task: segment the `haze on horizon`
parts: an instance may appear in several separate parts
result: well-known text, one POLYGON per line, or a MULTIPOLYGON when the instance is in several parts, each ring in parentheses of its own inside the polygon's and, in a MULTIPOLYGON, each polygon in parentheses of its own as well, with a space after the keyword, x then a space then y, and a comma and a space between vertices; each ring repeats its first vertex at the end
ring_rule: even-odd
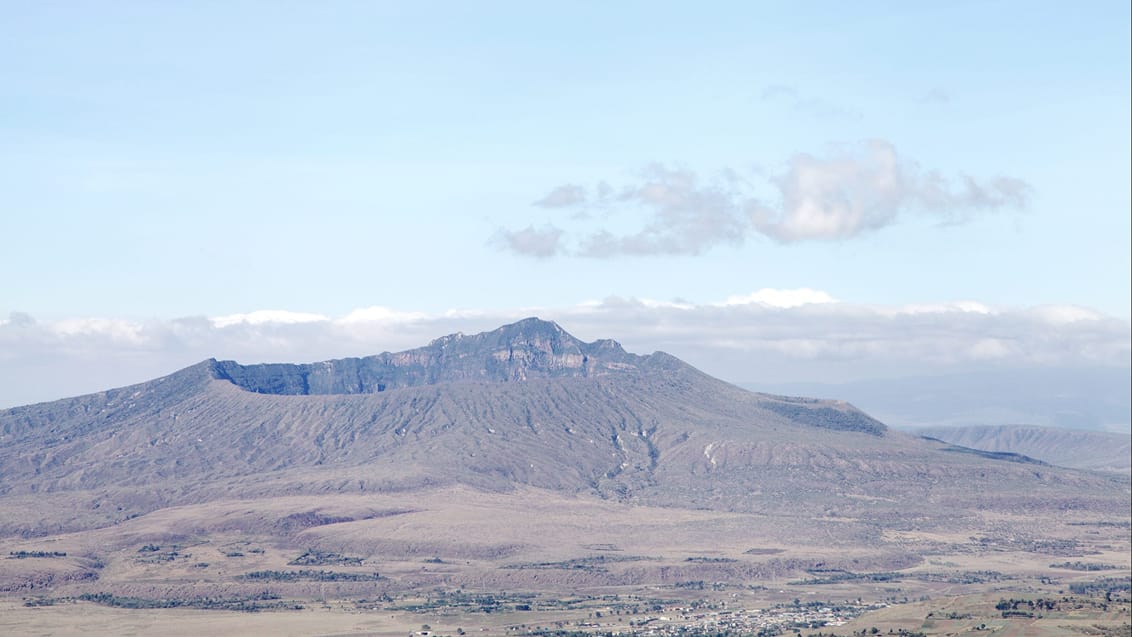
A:
POLYGON ((846 383, 889 378, 1026 371, 1071 378, 1081 369, 1127 375, 1132 353, 1132 238, 1129 5, 1113 1, 1077 7, 1016 2, 894 6, 890 3, 816 3, 805 5, 578 3, 563 7, 378 4, 37 4, 7 7, 0 37, 0 186, 6 195, 0 222, 0 408, 144 381, 212 356, 249 362, 318 360, 411 348, 447 333, 482 331, 531 314, 555 320, 582 339, 615 338, 633 352, 667 351, 719 377, 742 383, 846 383))

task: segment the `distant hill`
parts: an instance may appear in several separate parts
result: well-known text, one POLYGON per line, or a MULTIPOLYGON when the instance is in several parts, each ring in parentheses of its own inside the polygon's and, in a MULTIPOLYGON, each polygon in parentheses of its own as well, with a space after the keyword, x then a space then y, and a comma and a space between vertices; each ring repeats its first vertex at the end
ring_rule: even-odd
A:
POLYGON ((917 429, 916 433, 966 447, 993 452, 1008 452, 1021 454, 1056 465, 1075 468, 1128 474, 1132 472, 1132 437, 1126 434, 1019 425, 1001 425, 996 426, 935 427, 917 429))
POLYGON ((1122 433, 1132 432, 1132 369, 1094 367, 1077 369, 1015 369, 932 376, 921 376, 838 383, 743 383, 744 387, 754 390, 842 399, 851 402, 892 427, 905 430, 922 427, 1019 424, 1122 433))

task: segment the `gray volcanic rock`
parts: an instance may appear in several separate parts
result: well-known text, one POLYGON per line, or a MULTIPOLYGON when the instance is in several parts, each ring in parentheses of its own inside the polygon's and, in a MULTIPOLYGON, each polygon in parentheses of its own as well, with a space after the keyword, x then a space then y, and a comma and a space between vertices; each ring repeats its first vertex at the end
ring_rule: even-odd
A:
POLYGON ((639 369, 649 358, 627 354, 616 341, 606 340, 585 343, 571 336, 555 323, 531 317, 493 331, 469 336, 459 333, 439 338, 424 347, 397 353, 385 353, 363 358, 350 358, 302 365, 288 364, 241 365, 231 360, 214 363, 213 370, 218 378, 229 380, 241 388, 258 393, 299 395, 376 393, 391 389, 460 381, 506 382, 542 378, 588 377, 639 369))

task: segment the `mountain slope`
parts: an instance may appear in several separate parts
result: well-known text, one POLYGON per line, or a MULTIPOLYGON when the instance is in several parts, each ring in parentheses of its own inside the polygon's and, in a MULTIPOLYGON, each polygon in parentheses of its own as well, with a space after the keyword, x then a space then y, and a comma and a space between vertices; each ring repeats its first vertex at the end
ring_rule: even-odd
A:
POLYGON ((1132 371, 1127 368, 1094 367, 1062 370, 1050 369, 1005 369, 956 374, 863 380, 846 383, 796 383, 761 385, 761 390, 815 396, 835 396, 849 401, 897 429, 928 427, 1017 424, 1124 433, 1129 433, 1132 410, 1132 371))
POLYGON ((1132 437, 1125 434, 1022 425, 1002 425, 997 426, 939 427, 917 429, 916 433, 966 447, 993 452, 1006 452, 1022 454, 1056 465, 1073 468, 1120 473, 1132 473, 1132 437))

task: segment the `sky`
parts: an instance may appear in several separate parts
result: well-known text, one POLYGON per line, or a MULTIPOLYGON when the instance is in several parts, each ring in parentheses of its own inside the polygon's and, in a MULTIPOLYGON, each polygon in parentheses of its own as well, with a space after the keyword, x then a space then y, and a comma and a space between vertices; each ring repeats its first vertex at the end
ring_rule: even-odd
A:
POLYGON ((582 339, 615 338, 633 351, 663 349, 730 381, 833 382, 986 369, 1129 367, 1132 338, 1130 19, 1128 2, 647 2, 0 2, 0 408, 146 380, 208 357, 254 362, 314 360, 410 348, 452 331, 476 332, 533 314, 552 319, 582 339))

